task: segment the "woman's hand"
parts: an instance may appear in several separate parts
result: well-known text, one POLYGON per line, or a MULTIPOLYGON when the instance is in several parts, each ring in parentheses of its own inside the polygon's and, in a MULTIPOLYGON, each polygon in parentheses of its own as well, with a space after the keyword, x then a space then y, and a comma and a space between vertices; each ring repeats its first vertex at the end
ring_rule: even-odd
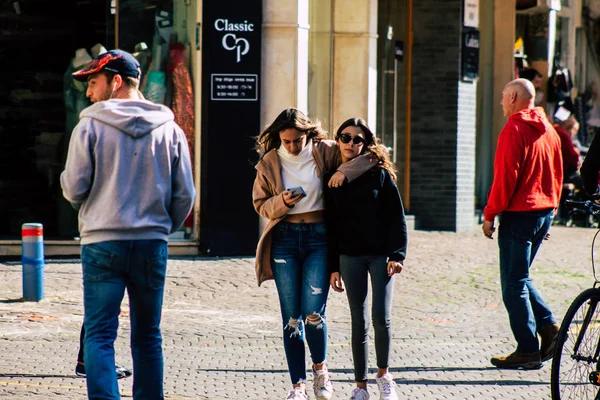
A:
POLYGON ((287 190, 285 190, 282 194, 285 205, 291 208, 292 207, 300 201, 304 196, 305 195, 301 193, 297 194, 299 195, 293 196, 291 192, 287 190))
POLYGON ((387 265, 387 268, 388 276, 392 276, 397 273, 401 272, 403 268, 403 264, 399 262, 395 261, 389 261, 387 265))
POLYGON ((337 292, 344 292, 343 283, 339 272, 333 272, 331 275, 330 280, 330 284, 333 290, 337 292))
POLYGON ((341 171, 338 171, 334 174, 333 174, 328 183, 328 187, 332 188, 333 187, 338 187, 343 185, 345 181, 346 177, 345 176, 341 171))

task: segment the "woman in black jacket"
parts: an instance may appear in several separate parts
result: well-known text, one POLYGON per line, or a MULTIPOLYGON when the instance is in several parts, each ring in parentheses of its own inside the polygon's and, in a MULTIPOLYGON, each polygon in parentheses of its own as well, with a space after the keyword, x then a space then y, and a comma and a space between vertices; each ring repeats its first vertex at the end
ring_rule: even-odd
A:
POLYGON ((331 273, 330 282, 334 291, 343 292, 345 287, 351 311, 352 329, 352 347, 357 387, 353 390, 351 399, 360 400, 370 399, 367 389, 367 370, 369 312, 367 308, 368 278, 370 273, 373 293, 372 310, 378 371, 376 379, 381 394, 379 399, 396 400, 395 384, 389 370, 389 361, 391 342, 391 304, 393 295, 394 275, 402 271, 407 245, 407 230, 402 201, 395 182, 395 169, 386 147, 380 144, 363 119, 353 118, 344 122, 337 131, 336 140, 340 148, 343 162, 347 162, 362 154, 368 153, 379 159, 380 163, 354 181, 338 188, 326 189, 326 204, 330 252, 333 256, 329 262, 331 273))

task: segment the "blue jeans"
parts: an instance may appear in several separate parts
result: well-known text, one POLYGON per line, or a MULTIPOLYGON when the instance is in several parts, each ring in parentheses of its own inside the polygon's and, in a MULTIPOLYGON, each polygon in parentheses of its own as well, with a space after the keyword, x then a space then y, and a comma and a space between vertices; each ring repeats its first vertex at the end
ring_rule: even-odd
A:
POLYGON ((503 300, 508 313, 511 328, 517 343, 517 352, 521 354, 532 354, 539 351, 539 343, 537 333, 549 325, 556 323, 551 311, 534 285, 529 275, 530 267, 541 244, 552 223, 553 217, 553 210, 543 210, 528 212, 503 212, 500 218, 498 241, 500 253, 500 275, 503 300))
POLYGON ((82 246, 82 254, 85 316, 84 321, 86 332, 84 341, 85 351, 84 359, 89 399, 107 400, 120 399, 120 395, 115 370, 114 342, 117 336, 118 320, 122 300, 126 288, 129 296, 131 331, 131 348, 133 360, 133 398, 147 400, 164 399, 163 386, 163 361, 160 325, 167 261, 167 242, 160 240, 134 240, 132 241, 108 241, 82 246))
POLYGON ((283 327, 283 341, 292 385, 306 381, 306 368, 304 338, 305 332, 313 364, 320 364, 326 361, 326 351, 327 329, 325 312, 329 286, 329 275, 327 263, 327 250, 326 229, 324 223, 292 223, 280 222, 274 229, 272 235, 271 264, 279 296, 283 327))

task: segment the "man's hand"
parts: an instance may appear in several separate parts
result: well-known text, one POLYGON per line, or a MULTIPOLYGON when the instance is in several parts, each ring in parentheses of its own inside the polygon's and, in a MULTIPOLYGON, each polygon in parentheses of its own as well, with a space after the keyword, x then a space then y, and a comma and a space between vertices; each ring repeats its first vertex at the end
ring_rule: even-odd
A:
POLYGON ((492 235, 495 232, 494 221, 490 221, 484 220, 482 227, 483 232, 484 236, 490 239, 493 239, 492 235))
POLYGON ((330 284, 333 290, 337 292, 344 292, 343 283, 341 279, 340 274, 339 272, 333 272, 331 275, 330 280, 330 284))
POLYGON ((343 185, 345 181, 345 176, 341 171, 337 171, 330 179, 328 183, 328 187, 332 188, 333 187, 338 187, 343 185))

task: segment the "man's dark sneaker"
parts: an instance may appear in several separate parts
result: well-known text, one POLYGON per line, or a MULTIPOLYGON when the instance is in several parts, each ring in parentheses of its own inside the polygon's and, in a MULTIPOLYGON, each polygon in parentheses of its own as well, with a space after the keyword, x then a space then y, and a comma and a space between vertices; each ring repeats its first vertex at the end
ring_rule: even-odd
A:
POLYGON ((546 327, 539 332, 541 339, 541 347, 540 351, 541 355, 541 361, 548 361, 553 357, 557 342, 559 330, 560 328, 558 324, 553 324, 546 327))
MULTIPOLYGON (((117 377, 117 379, 121 379, 126 378, 132 375, 132 371, 129 369, 125 367, 117 365, 115 365, 115 369, 117 377)), ((84 364, 80 362, 77 362, 76 369, 75 371, 77 376, 79 376, 86 377, 86 373, 84 364)))
POLYGON ((534 369, 540 369, 543 365, 540 356, 540 352, 528 355, 522 354, 518 354, 516 351, 507 356, 496 356, 491 358, 491 363, 495 366, 499 368, 508 369, 523 369, 527 370, 534 369))

